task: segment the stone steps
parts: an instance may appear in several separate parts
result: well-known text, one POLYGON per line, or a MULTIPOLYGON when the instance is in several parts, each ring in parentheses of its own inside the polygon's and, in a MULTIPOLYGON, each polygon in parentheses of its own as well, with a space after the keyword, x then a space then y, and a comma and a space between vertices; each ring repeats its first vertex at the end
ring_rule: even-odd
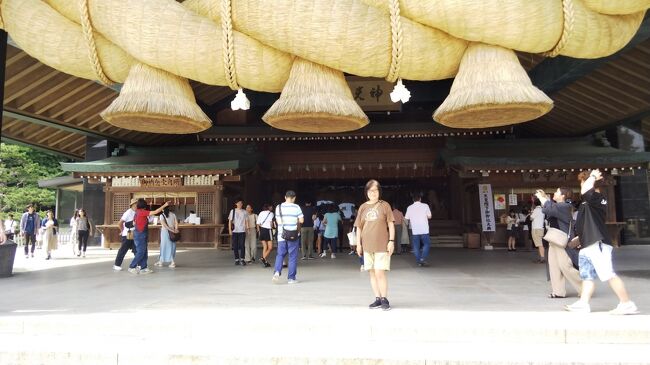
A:
POLYGON ((563 313, 512 313, 397 310, 386 312, 347 308, 265 309, 261 307, 243 307, 239 310, 161 311, 67 315, 33 315, 0 317, 0 364, 66 364, 77 363, 122 365, 127 364, 426 364, 636 364, 650 362, 650 317, 644 315, 617 317, 602 313, 583 314, 563 313))

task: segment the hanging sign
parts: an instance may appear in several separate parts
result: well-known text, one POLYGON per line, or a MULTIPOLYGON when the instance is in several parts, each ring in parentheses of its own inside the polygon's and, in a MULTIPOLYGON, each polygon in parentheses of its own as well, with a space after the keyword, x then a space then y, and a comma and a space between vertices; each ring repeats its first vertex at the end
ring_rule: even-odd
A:
POLYGON ((506 208, 506 195, 504 194, 494 194, 494 209, 497 210, 505 210, 506 208))
POLYGON ((516 206, 518 203, 518 201, 517 194, 509 194, 508 197, 508 205, 512 206, 516 206))
POLYGON ((483 232, 495 232, 495 221, 492 196, 492 190, 490 184, 479 184, 479 194, 481 215, 482 227, 483 232))
POLYGON ((141 187, 178 187, 182 186, 182 179, 179 177, 153 177, 149 178, 140 178, 139 181, 141 187))
POLYGON ((364 111, 401 111, 401 103, 393 103, 389 96, 395 85, 384 80, 370 79, 364 79, 358 80, 350 79, 348 82, 350 88, 354 99, 364 111))

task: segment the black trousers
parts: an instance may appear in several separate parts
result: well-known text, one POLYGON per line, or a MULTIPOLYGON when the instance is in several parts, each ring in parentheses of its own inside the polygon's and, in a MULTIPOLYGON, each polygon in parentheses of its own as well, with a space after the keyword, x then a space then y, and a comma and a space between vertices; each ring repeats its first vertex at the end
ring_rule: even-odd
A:
POLYGON ((118 251, 115 261, 115 266, 121 266, 123 262, 125 256, 129 249, 133 251, 134 256, 136 253, 136 249, 135 245, 134 240, 127 240, 125 236, 121 236, 121 245, 118 251))
POLYGON ((36 235, 34 234, 25 233, 24 235, 25 241, 25 247, 24 251, 27 256, 29 252, 28 247, 29 249, 30 240, 32 245, 31 248, 31 253, 33 254, 35 250, 36 242, 36 235))
POLYGON ((244 260, 245 256, 245 240, 246 232, 232 232, 232 247, 235 256, 235 260, 244 260))
POLYGON ((85 230, 79 230, 78 233, 78 237, 79 251, 81 251, 85 252, 87 248, 87 246, 89 235, 89 231, 85 230), (83 246, 83 251, 82 249, 83 246))

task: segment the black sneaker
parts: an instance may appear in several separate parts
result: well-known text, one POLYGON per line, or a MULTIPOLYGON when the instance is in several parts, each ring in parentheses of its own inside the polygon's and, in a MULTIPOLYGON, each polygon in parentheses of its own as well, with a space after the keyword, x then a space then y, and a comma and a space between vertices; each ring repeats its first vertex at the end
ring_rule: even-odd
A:
POLYGON ((369 309, 376 309, 381 307, 382 303, 381 299, 378 297, 376 297, 375 301, 369 305, 369 309))
POLYGON ((247 265, 246 261, 242 260, 241 261, 241 265, 246 266, 247 265))
POLYGON ((380 303, 380 305, 383 311, 387 311, 391 309, 389 302, 387 299, 388 298, 381 298, 380 303))
POLYGON ((235 265, 241 265, 239 260, 235 260, 235 265))

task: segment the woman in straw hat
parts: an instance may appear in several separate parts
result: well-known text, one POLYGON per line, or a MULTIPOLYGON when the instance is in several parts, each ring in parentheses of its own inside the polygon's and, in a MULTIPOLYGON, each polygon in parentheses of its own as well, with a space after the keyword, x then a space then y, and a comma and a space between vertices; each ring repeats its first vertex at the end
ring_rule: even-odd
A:
POLYGON ((123 270, 121 266, 124 258, 129 249, 132 250, 133 254, 136 255, 136 249, 134 241, 134 222, 136 209, 136 205, 139 199, 131 199, 129 208, 123 214, 118 224, 121 234, 120 236, 121 240, 121 245, 116 257, 113 268, 114 270, 119 271, 123 270))

